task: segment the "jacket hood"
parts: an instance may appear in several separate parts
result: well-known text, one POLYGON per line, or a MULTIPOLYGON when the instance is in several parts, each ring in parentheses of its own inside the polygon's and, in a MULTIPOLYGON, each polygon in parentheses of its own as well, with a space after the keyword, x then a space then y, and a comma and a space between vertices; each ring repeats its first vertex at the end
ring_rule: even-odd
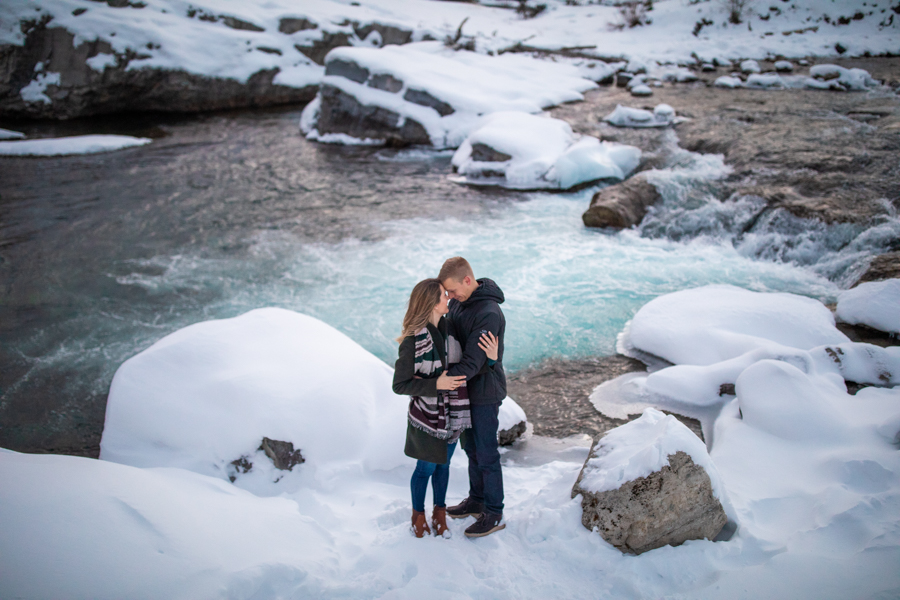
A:
POLYGON ((505 298, 503 292, 495 282, 488 278, 484 278, 475 280, 480 284, 466 301, 461 304, 466 305, 470 305, 483 300, 492 300, 500 304, 504 302, 505 298))

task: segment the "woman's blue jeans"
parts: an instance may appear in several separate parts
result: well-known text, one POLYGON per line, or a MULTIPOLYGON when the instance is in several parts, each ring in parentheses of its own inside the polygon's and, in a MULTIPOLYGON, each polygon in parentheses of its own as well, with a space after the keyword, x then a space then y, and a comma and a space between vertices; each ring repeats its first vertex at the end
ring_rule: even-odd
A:
POLYGON ((424 512, 425 499, 429 478, 432 482, 434 506, 445 507, 446 492, 448 485, 450 460, 458 443, 448 444, 447 451, 447 463, 439 464, 418 460, 411 479, 411 487, 413 510, 420 512, 424 512))

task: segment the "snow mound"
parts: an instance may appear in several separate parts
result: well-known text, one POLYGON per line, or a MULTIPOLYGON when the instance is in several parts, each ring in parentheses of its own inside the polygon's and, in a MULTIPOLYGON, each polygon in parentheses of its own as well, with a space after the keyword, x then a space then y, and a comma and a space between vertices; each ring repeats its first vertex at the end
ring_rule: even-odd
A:
POLYGON ((668 464, 668 456, 682 451, 690 455, 693 462, 705 469, 710 478, 714 494, 720 501, 723 497, 723 488, 716 470, 702 441, 683 424, 674 417, 648 407, 639 418, 609 431, 600 441, 596 449, 585 465, 580 486, 589 492, 598 493, 617 489, 627 482, 650 475, 668 464))
POLYGON ((741 62, 740 65, 740 69, 743 73, 750 74, 757 74, 761 73, 761 68, 756 60, 749 59, 741 62))
POLYGON ((527 422, 527 417, 523 409, 511 398, 507 396, 501 403, 498 418, 499 422, 498 431, 503 431, 511 428, 522 422, 527 422))
POLYGON ((731 88, 735 88, 742 87, 743 83, 741 79, 737 77, 729 76, 720 76, 715 80, 714 84, 716 87, 731 88))
POLYGON ((4 531, 0 564, 5 575, 0 583, 0 595, 9 598, 220 598, 224 589, 288 585, 295 587, 302 582, 300 596, 323 597, 322 576, 328 574, 338 557, 329 532, 314 519, 299 513, 297 501, 284 498, 260 498, 220 480, 178 469, 142 469, 87 458, 53 455, 29 455, 0 450, 0 506, 0 530, 4 531))
POLYGON ((684 118, 676 117, 674 109, 670 105, 664 104, 659 104, 652 111, 627 107, 621 105, 617 105, 613 112, 606 116, 603 120, 613 125, 621 127, 664 127, 684 121, 684 118))
POLYGON ((877 86, 879 82, 872 78, 868 71, 858 68, 853 68, 849 69, 837 65, 829 64, 821 64, 810 67, 810 76, 815 79, 825 83, 833 89, 842 89, 850 91, 864 91, 871 87, 877 86))
MULTIPOLYGON (((466 51, 450 51, 441 42, 421 42, 378 49, 357 47, 336 48, 328 54, 322 85, 336 88, 366 107, 375 107, 398 114, 401 121, 413 120, 424 128, 434 146, 440 148, 457 148, 478 123, 481 115, 501 111, 541 112, 546 107, 583 99, 582 93, 598 85, 581 76, 579 67, 571 63, 553 63, 514 53, 492 56, 466 51)), ((317 131, 319 105, 307 106, 301 121, 308 136, 314 139, 322 132, 317 131)))
POLYGON ((752 74, 747 77, 745 84, 745 86, 749 88, 764 89, 784 89, 786 86, 782 78, 776 74, 752 74))
POLYGON ((842 321, 852 324, 861 324, 878 330, 895 334, 900 334, 900 279, 892 279, 884 281, 862 283, 855 288, 842 292, 838 297, 836 312, 837 317, 842 321))
POLYGON ((26 137, 23 133, 15 131, 0 128, 0 140, 24 139, 26 137))
POLYGON ((0 156, 57 156, 100 153, 149 144, 152 140, 148 138, 139 138, 117 135, 86 135, 61 138, 53 138, 0 142, 0 156))
POLYGON ((710 365, 738 357, 752 350, 790 348, 807 350, 822 345, 850 342, 848 338, 837 330, 831 312, 819 301, 787 293, 759 293, 727 285, 711 285, 665 295, 655 299, 642 307, 634 317, 621 341, 625 349, 636 349, 662 358, 674 364, 710 365))
POLYGON ((178 467, 221 478, 235 475, 229 465, 242 457, 254 457, 263 437, 293 443, 306 460, 302 470, 356 463, 370 469, 389 469, 410 461, 403 454, 406 402, 391 391, 392 369, 343 334, 312 317, 277 308, 254 310, 235 318, 198 323, 171 334, 124 363, 115 374, 110 391, 101 446, 101 459, 141 467, 178 467))
POLYGON ((578 136, 565 121, 519 112, 499 112, 485 117, 478 128, 471 133, 455 153, 452 162, 461 182, 479 185, 496 185, 516 189, 568 189, 579 184, 606 178, 623 179, 637 167, 642 152, 635 147, 602 141, 590 136, 578 136))

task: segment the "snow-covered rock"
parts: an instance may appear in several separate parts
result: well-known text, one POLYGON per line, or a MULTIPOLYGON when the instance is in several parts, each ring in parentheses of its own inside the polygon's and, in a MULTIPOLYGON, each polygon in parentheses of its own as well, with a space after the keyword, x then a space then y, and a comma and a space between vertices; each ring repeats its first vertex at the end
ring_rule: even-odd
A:
POLYGON ((113 135, 86 135, 61 138, 51 138, 0 142, 0 156, 56 156, 100 153, 149 144, 152 140, 148 138, 137 138, 129 136, 113 135))
POLYGON ((878 330, 895 334, 900 334, 900 279, 891 279, 883 281, 866 282, 843 292, 838 296, 836 315, 842 321, 852 324, 861 324, 878 330))
POLYGON ((716 87, 731 88, 735 88, 742 87, 743 83, 741 79, 737 77, 729 76, 720 76, 715 80, 714 84, 716 87))
POLYGON ((752 350, 771 348, 773 341, 777 346, 806 350, 823 345, 849 342, 848 338, 836 329, 833 314, 820 301, 787 293, 759 293, 728 285, 711 285, 668 294, 652 300, 641 308, 631 322, 621 342, 625 348, 634 348, 662 358, 675 364, 710 365, 738 357, 752 350))
POLYGON ((23 133, 15 131, 0 128, 0 140, 10 140, 23 139, 26 137, 23 133))
POLYGON ((745 84, 745 87, 749 88, 764 89, 782 89, 786 87, 782 78, 776 74, 752 74, 747 77, 745 84))
POLYGON ((585 226, 603 228, 610 227, 622 229, 634 226, 640 223, 646 214, 649 207, 659 201, 661 197, 655 186, 648 181, 642 172, 622 182, 605 188, 595 193, 592 198, 588 210, 581 216, 585 226))
MULTIPOLYGON (((866 70, 857 68, 848 69, 837 65, 829 64, 821 64, 810 67, 810 75, 813 79, 826 84, 833 89, 841 89, 849 91, 863 91, 871 87, 877 86, 879 82, 873 78, 866 70)), ((814 83, 810 82, 810 87, 818 87, 814 83)))
POLYGON ((403 143, 430 144, 440 148, 457 148, 485 114, 502 111, 540 112, 544 108, 565 102, 583 99, 582 92, 596 87, 595 83, 581 76, 578 67, 570 63, 550 63, 519 54, 491 56, 465 51, 453 52, 437 41, 378 48, 338 48, 329 53, 318 101, 305 109, 302 119, 303 130, 311 140, 330 134, 343 134, 358 138, 393 140, 403 143))
POLYGON ((756 60, 749 59, 741 62, 740 67, 741 72, 748 74, 756 74, 761 73, 761 68, 756 60))
POLYGON ((676 117, 674 109, 669 104, 658 104, 651 113, 651 111, 627 107, 621 105, 617 105, 613 112, 606 116, 603 120, 613 125, 621 127, 664 127, 683 121, 676 117))
POLYGON ((498 418, 498 440, 501 446, 506 446, 511 444, 521 437, 527 431, 527 418, 523 409, 510 397, 506 397, 501 403, 498 418))
POLYGON ((641 154, 638 148, 609 142, 600 142, 596 137, 576 135, 565 121, 519 112, 499 112, 484 117, 479 127, 472 132, 455 153, 452 162, 461 182, 479 185, 496 185, 516 189, 568 189, 579 184, 600 179, 623 179, 638 166, 641 154))
POLYGON ((774 67, 776 71, 781 72, 789 72, 793 71, 794 67, 793 63, 789 61, 785 60, 779 60, 774 63, 774 67))
POLYGON ((283 309, 269 308, 254 310, 235 318, 202 322, 177 331, 122 364, 112 381, 101 445, 101 459, 141 467, 178 467, 221 478, 235 475, 232 462, 246 456, 250 463, 268 462, 259 446, 263 437, 293 443, 306 460, 303 469, 333 468, 341 464, 357 464, 365 468, 389 468, 407 463, 400 440, 404 439, 406 402, 391 392, 392 369, 341 333, 314 318, 283 309))
POLYGON ((594 445, 572 491, 573 497, 582 494, 582 523, 589 530, 596 528, 607 541, 624 552, 639 554, 666 545, 678 545, 690 539, 714 539, 728 520, 721 501, 723 485, 702 441, 674 417, 650 408, 640 418, 610 431, 594 445))
POLYGON ((647 85, 642 83, 634 86, 629 86, 629 90, 632 96, 639 97, 647 97, 653 95, 652 89, 647 85))

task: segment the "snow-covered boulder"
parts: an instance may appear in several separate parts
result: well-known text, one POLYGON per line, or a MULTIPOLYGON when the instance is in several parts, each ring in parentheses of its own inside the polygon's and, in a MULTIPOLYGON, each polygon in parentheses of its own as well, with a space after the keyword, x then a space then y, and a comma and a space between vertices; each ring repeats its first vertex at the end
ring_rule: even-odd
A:
POLYGON ((760 89, 784 89, 786 86, 782 78, 776 74, 752 74, 747 77, 744 87, 760 89))
POLYGON ((498 441, 501 446, 511 445, 525 433, 527 429, 527 418, 523 409, 510 397, 507 397, 501 402, 498 419, 499 423, 498 428, 498 441))
POLYGON ((718 87, 735 89, 734 88, 742 87, 743 82, 740 78, 732 76, 720 76, 714 81, 714 86, 718 87))
POLYGON ((649 207, 659 201, 661 197, 655 186, 648 181, 643 172, 623 182, 603 189, 595 193, 588 209, 582 216, 583 222, 587 227, 599 227, 627 228, 639 224, 646 214, 649 207))
POLYGON ((638 554, 666 545, 678 545, 690 539, 715 539, 728 520, 720 498, 724 489, 703 442, 676 418, 648 408, 640 418, 610 431, 594 445, 573 489, 572 496, 582 495, 582 524, 590 530, 596 528, 606 541, 625 552, 638 554))
POLYGON ((665 295, 650 301, 636 313, 621 341, 624 349, 633 348, 662 358, 675 364, 708 365, 731 359, 760 348, 790 348, 808 350, 821 345, 846 343, 850 340, 836 329, 832 312, 817 300, 787 293, 759 293, 728 285, 710 285, 665 295))
POLYGON ((826 87, 832 89, 851 91, 864 91, 879 84, 866 70, 857 68, 847 68, 831 64, 819 64, 811 67, 809 71, 812 81, 807 82, 809 87, 826 87))
POLYGON ((277 308, 254 310, 235 318, 198 323, 171 334, 124 363, 115 374, 110 391, 101 446, 101 459, 141 467, 178 467, 221 478, 236 477, 234 461, 271 464, 260 445, 264 438, 292 443, 306 461, 300 470, 359 463, 365 469, 391 468, 409 462, 401 453, 406 424, 406 402, 391 391, 392 369, 343 334, 312 317, 277 308))
POLYGON ((793 71, 794 67, 793 63, 789 61, 785 60, 779 60, 774 63, 774 67, 776 71, 780 72, 784 72, 788 73, 793 71))
POLYGON ((843 292, 838 296, 836 315, 841 321, 852 324, 861 324, 882 331, 896 335, 900 334, 900 279, 891 279, 883 281, 866 282, 843 292))
POLYGON ((639 165, 641 151, 635 147, 608 142, 601 142, 596 137, 576 135, 568 124, 561 120, 528 114, 523 112, 498 112, 484 117, 480 126, 469 135, 453 156, 452 163, 460 182, 478 185, 495 185, 515 189, 567 189, 583 183, 603 179, 623 179, 639 165))
POLYGON ((335 49, 326 57, 326 70, 317 99, 304 110, 301 126, 308 138, 323 141, 349 142, 347 137, 403 144, 429 144, 441 148, 457 148, 479 123, 481 115, 499 111, 519 111, 538 114, 543 108, 583 98, 582 92, 597 87, 595 83, 581 76, 579 67, 569 63, 548 63, 519 53, 491 56, 465 51, 450 51, 440 42, 421 42, 378 49, 360 47, 335 49))
POLYGON ((51 138, 0 142, 0 156, 55 156, 100 153, 149 144, 152 140, 148 138, 137 138, 129 136, 115 135, 86 135, 61 138, 51 138))
POLYGON ((741 62, 740 67, 741 72, 747 74, 756 74, 761 73, 762 69, 756 60, 749 59, 741 62))
POLYGON ((617 105, 613 112, 606 116, 603 120, 613 125, 621 127, 665 127, 682 121, 684 120, 676 117, 675 111, 669 104, 660 104, 655 107, 653 111, 628 107, 617 105))
POLYGON ((649 86, 644 83, 640 83, 633 85, 629 85, 628 88, 632 96, 639 97, 647 97, 653 94, 652 90, 649 86))

